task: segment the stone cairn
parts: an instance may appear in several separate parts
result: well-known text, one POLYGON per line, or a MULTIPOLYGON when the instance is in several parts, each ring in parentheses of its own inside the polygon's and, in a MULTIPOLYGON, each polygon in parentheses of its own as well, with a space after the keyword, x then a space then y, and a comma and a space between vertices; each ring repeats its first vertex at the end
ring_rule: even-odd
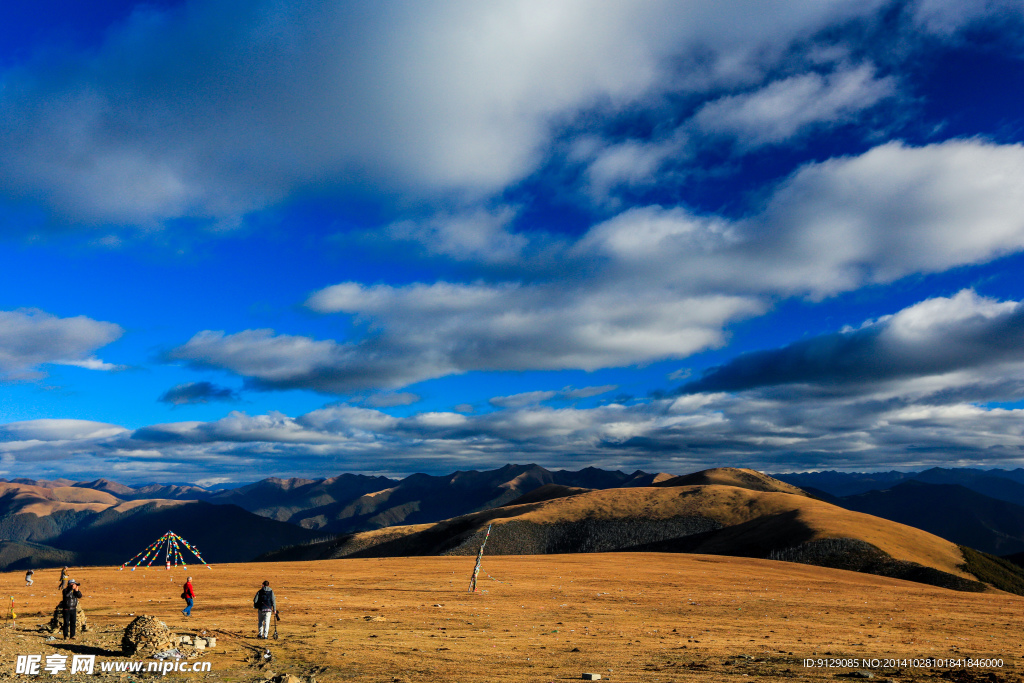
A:
POLYGON ((121 643, 123 652, 128 656, 136 655, 143 656, 148 656, 177 647, 177 639, 173 637, 167 625, 151 616, 143 615, 135 618, 125 629, 121 643))

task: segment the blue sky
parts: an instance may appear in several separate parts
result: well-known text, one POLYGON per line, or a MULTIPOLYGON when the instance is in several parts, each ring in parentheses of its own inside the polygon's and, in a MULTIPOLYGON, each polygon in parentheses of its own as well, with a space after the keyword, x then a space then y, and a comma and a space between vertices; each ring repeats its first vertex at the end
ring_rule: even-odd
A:
POLYGON ((0 477, 216 482, 357 472, 397 475, 535 462, 553 468, 601 467, 682 473, 721 464, 769 471, 912 469, 934 466, 1017 467, 1024 458, 1024 284, 1024 4, 1018 0, 620 2, 367 3, 198 1, 74 3, 52 0, 0 8, 0 477))

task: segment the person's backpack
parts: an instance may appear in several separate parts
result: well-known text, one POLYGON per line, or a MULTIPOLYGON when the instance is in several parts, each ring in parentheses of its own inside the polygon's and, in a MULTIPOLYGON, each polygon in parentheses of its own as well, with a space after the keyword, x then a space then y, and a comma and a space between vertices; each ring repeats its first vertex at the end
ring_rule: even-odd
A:
POLYGON ((260 589, 254 597, 253 604, 254 609, 262 609, 265 605, 267 601, 266 595, 267 591, 260 589))

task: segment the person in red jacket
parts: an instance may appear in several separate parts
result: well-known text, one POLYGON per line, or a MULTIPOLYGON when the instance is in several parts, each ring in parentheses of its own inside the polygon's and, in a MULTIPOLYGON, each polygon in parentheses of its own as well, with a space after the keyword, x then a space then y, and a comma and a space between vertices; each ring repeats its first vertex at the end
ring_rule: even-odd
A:
POLYGON ((182 614, 187 617, 191 616, 191 612, 194 602, 195 595, 192 583, 192 578, 190 575, 184 585, 182 596, 186 601, 186 607, 182 610, 182 614))

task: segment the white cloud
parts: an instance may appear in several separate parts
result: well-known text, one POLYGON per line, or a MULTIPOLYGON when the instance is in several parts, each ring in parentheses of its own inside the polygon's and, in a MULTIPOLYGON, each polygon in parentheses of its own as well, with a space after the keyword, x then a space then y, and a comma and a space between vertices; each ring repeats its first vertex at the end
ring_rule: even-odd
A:
POLYGON ((306 388, 327 393, 344 393, 371 388, 403 386, 430 377, 449 374, 457 369, 443 360, 439 366, 428 358, 403 356, 388 349, 374 352, 372 341, 360 346, 353 344, 340 344, 332 340, 317 341, 304 336, 274 335, 273 330, 250 330, 231 335, 222 332, 206 331, 197 334, 184 345, 170 352, 169 357, 203 367, 224 368, 252 380, 252 389, 306 388))
POLYGON ((116 425, 92 421, 68 419, 37 419, 0 425, 0 441, 9 442, 27 441, 46 442, 101 439, 127 433, 126 429, 116 425))
POLYGON ((816 125, 837 125, 851 121, 862 112, 873 107, 896 92, 895 80, 891 77, 877 78, 871 65, 863 65, 853 68, 845 68, 824 76, 814 73, 800 75, 773 82, 754 92, 728 96, 706 103, 695 115, 691 124, 704 132, 734 136, 741 147, 746 149, 785 142, 816 125))
POLYGON ((557 285, 460 285, 445 283, 399 287, 345 283, 316 292, 306 304, 321 313, 347 312, 369 322, 371 332, 362 342, 344 345, 258 331, 227 335, 204 331, 172 353, 172 357, 214 367, 221 367, 257 380, 262 386, 303 386, 337 394, 366 386, 397 386, 439 376, 477 370, 596 368, 630 364, 667 356, 680 357, 723 342, 721 327, 726 321, 758 312, 761 306, 747 298, 726 296, 680 297, 664 292, 648 292, 640 302, 631 288, 624 291, 615 281, 567 292, 557 285))
POLYGON ((767 274, 772 287, 810 289, 817 297, 851 289, 863 284, 891 282, 912 273, 939 272, 957 266, 981 263, 1024 248, 1024 145, 997 145, 978 140, 956 140, 915 149, 893 141, 857 157, 841 158, 807 166, 797 172, 774 193, 764 213, 747 228, 750 233, 765 233, 755 244, 770 259, 767 274))
POLYGON ((92 353, 95 349, 107 345, 121 336, 123 330, 116 324, 94 320, 83 316, 60 318, 36 309, 22 309, 13 311, 0 311, 0 381, 28 379, 43 376, 38 366, 45 364, 71 365, 94 370, 111 370, 117 367, 95 358, 92 353))
POLYGON ((318 313, 351 315, 361 336, 345 343, 257 330, 235 333, 202 331, 170 356, 206 367, 221 368, 249 379, 258 388, 309 388, 329 394, 397 387, 432 378, 479 370, 593 370, 688 356, 724 344, 729 323, 764 312, 771 298, 789 296, 820 298, 871 284, 983 262, 1024 249, 1024 145, 995 145, 977 140, 956 140, 918 148, 890 142, 861 155, 805 165, 779 186, 759 213, 737 220, 695 215, 684 209, 652 206, 630 209, 594 227, 574 243, 538 258, 539 266, 527 260, 503 282, 449 283, 365 286, 352 281, 330 286, 312 294, 305 304, 318 313))
POLYGON ((1024 4, 1018 0, 974 0, 967 2, 956 0, 917 0, 911 5, 913 18, 921 27, 934 34, 945 36, 952 36, 964 29, 986 20, 995 20, 1007 23, 1024 20, 1024 4))
POLYGON ((509 462, 535 462, 549 467, 594 466, 635 470, 685 472, 716 465, 748 466, 771 471, 838 468, 961 466, 1018 466, 1024 464, 1024 410, 984 407, 986 401, 1018 401, 1024 392, 1024 302, 992 300, 965 289, 954 296, 932 298, 854 328, 738 359, 688 386, 689 395, 586 408, 550 406, 545 402, 594 396, 615 389, 612 385, 524 393, 490 400, 497 409, 474 415, 471 406, 459 406, 456 412, 422 412, 403 417, 349 404, 331 405, 294 418, 275 411, 256 416, 236 411, 217 421, 160 424, 129 431, 116 425, 75 420, 38 420, 0 425, 0 457, 9 467, 28 462, 41 473, 125 474, 150 480, 164 472, 219 474, 236 480, 255 470, 312 475, 346 471, 388 474, 493 467, 509 462))
POLYGON ((606 145, 596 144, 589 150, 576 152, 584 158, 589 157, 585 172, 586 190, 592 199, 599 202, 611 196, 618 186, 642 186, 652 183, 665 163, 670 160, 680 161, 693 153, 687 149, 687 136, 683 127, 665 139, 649 141, 631 140, 606 145))
POLYGON ((982 407, 961 401, 923 403, 916 397, 862 395, 856 396, 764 396, 751 392, 742 396, 719 393, 649 401, 627 406, 615 404, 586 409, 523 405, 475 415, 431 411, 401 418, 350 405, 332 406, 293 418, 277 413, 252 416, 235 412, 218 421, 157 425, 129 432, 116 426, 93 423, 52 429, 18 423, 0 427, 0 455, 10 467, 31 463, 38 475, 111 476, 150 482, 176 471, 178 479, 216 474, 226 480, 249 480, 253 471, 312 476, 345 472, 407 474, 417 470, 444 473, 459 469, 499 467, 507 462, 534 462, 552 468, 592 465, 604 468, 682 473, 713 466, 748 466, 769 471, 840 468, 959 466, 1018 466, 1024 463, 1024 411, 982 407))
POLYGON ((71 360, 55 361, 54 364, 66 365, 90 370, 107 371, 122 369, 122 366, 111 364, 94 357, 90 357, 79 360, 71 360))
POLYGON ((590 230, 573 249, 576 258, 602 258, 612 272, 673 284, 677 291, 702 291, 812 296, 819 298, 871 284, 892 282, 913 273, 941 272, 953 267, 982 263, 1024 249, 1024 145, 995 145, 980 140, 955 140, 922 147, 911 147, 892 141, 860 155, 807 164, 784 181, 770 196, 763 211, 737 221, 694 215, 683 208, 643 207, 630 209, 590 230))
POLYGON ((527 236, 511 233, 510 228, 516 212, 512 207, 502 206, 495 210, 473 209, 461 214, 436 215, 422 221, 407 220, 387 226, 385 233, 394 240, 409 240, 421 244, 427 253, 446 256, 454 259, 488 262, 513 262, 520 257, 529 242, 527 236))
POLYGON ((150 225, 181 217, 213 218, 227 223, 307 187, 369 184, 399 192, 490 195, 536 169, 554 127, 585 109, 643 106, 651 95, 667 91, 693 92, 725 83, 755 83, 790 44, 822 29, 876 11, 884 1, 728 0, 710 5, 670 2, 608 2, 512 0, 431 4, 383 2, 369 4, 208 0, 161 11, 140 9, 92 54, 56 55, 6 71, 0 102, 0 182, 10 198, 41 198, 62 220, 150 225))

